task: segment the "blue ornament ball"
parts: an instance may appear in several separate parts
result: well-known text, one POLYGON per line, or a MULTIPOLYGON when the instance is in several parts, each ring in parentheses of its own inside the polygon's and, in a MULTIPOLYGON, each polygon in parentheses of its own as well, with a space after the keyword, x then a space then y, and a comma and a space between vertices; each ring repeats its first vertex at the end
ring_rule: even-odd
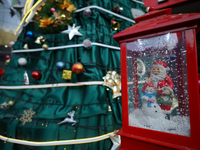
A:
POLYGON ((57 68, 61 70, 65 68, 65 63, 63 62, 57 62, 56 65, 57 68))
POLYGON ((33 32, 29 31, 28 30, 27 35, 29 38, 33 38, 34 36, 33 32))

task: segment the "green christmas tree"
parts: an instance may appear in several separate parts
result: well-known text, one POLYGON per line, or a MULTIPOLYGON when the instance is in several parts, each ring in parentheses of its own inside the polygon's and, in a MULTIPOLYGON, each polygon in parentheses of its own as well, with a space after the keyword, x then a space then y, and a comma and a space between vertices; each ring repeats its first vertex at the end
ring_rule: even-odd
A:
POLYGON ((133 16, 144 12, 145 8, 141 1, 121 0, 75 0, 71 1, 63 0, 50 0, 37 9, 33 18, 33 22, 24 27, 13 47, 13 53, 4 75, 3 75, 0 88, 0 101, 1 105, 0 114, 0 134, 5 137, 22 140, 21 143, 16 144, 3 139, 0 142, 0 150, 27 150, 31 149, 48 150, 108 150, 113 148, 112 137, 94 141, 96 137, 106 135, 120 129, 122 125, 122 109, 119 87, 117 91, 119 95, 113 96, 113 85, 104 87, 103 84, 111 83, 105 74, 114 73, 119 82, 121 72, 120 57, 120 49, 118 44, 113 40, 112 36, 117 33, 135 24, 133 16), (78 144, 54 144, 64 140, 71 140, 89 139, 78 144), (45 145, 37 145, 37 142, 55 142, 51 146, 45 145), (75 67, 74 71, 73 67, 76 62, 82 64, 83 68, 75 67), (28 141, 36 142, 35 145, 22 143, 28 141))

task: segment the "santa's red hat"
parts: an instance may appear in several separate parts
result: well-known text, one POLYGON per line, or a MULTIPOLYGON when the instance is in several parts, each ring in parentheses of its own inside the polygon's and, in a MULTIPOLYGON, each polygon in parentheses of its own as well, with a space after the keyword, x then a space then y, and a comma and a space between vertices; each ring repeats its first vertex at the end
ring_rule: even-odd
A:
POLYGON ((142 91, 143 93, 147 87, 154 87, 153 83, 146 83, 143 88, 142 91))
POLYGON ((167 71, 171 70, 169 69, 171 68, 167 67, 167 65, 162 61, 159 60, 154 62, 152 67, 155 68, 156 67, 161 68, 167 71))

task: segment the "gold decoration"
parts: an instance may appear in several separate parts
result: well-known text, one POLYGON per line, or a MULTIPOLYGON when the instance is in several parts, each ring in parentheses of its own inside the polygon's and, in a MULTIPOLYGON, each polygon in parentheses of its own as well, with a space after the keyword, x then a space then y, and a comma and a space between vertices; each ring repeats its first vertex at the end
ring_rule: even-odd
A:
POLYGON ((40 20, 40 26, 38 27, 46 27, 54 22, 51 20, 53 18, 48 18, 44 17, 44 18, 40 20))
POLYGON ((65 14, 63 14, 62 13, 61 18, 63 21, 67 19, 66 18, 65 14))
POLYGON ((32 122, 33 114, 34 116, 36 112, 32 110, 34 109, 30 108, 29 110, 24 110, 24 112, 21 118, 20 117, 20 121, 22 121, 22 125, 24 125, 28 122, 32 122))
POLYGON ((35 42, 37 44, 41 44, 41 40, 40 42, 41 36, 37 37, 37 38, 35 42))
POLYGON ((74 4, 70 4, 70 5, 67 9, 67 11, 72 12, 74 10, 76 10, 76 6, 75 8, 74 4))
POLYGON ((44 43, 45 41, 46 43, 46 38, 42 36, 41 35, 40 41, 44 43))
POLYGON ((117 98, 117 97, 121 96, 121 91, 120 93, 121 89, 121 76, 119 74, 118 75, 116 71, 108 71, 106 75, 106 76, 103 77, 104 82, 103 85, 109 92, 109 89, 112 93, 113 91, 113 99, 117 98))
POLYGON ((16 103, 14 101, 10 100, 8 103, 9 106, 12 106, 16 103))
POLYGON ((72 71, 70 70, 63 70, 62 78, 67 80, 71 80, 72 78, 72 71))
POLYGON ((7 66, 9 64, 10 60, 11 59, 7 59, 5 63, 7 66))
POLYGON ((112 110, 110 105, 108 105, 108 111, 111 112, 112 110))
POLYGON ((44 50, 48 50, 48 45, 47 44, 43 44, 42 47, 44 50))
POLYGON ((46 38, 42 36, 41 36, 37 37, 37 38, 35 42, 36 44, 40 44, 46 42, 46 38))
POLYGON ((27 42, 23 47, 23 49, 27 49, 25 50, 29 49, 28 46, 27 42))
POLYGON ((110 22, 114 25, 112 26, 113 30, 118 30, 120 26, 120 23, 114 20, 113 20, 110 22))
POLYGON ((66 0, 64 0, 64 4, 61 4, 60 7, 61 9, 65 9, 66 8, 67 9, 70 5, 70 3, 66 0))
POLYGON ((76 10, 76 6, 75 8, 74 4, 70 4, 69 1, 65 0, 64 1, 64 3, 60 5, 61 10, 62 9, 65 9, 70 12, 73 12, 71 11, 76 10))

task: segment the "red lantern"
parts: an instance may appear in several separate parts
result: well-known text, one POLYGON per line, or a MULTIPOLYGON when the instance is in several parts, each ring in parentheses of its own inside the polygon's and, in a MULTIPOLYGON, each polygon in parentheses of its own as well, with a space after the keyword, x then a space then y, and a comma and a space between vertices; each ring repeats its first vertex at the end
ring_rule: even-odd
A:
POLYGON ((41 73, 38 71, 33 71, 31 75, 33 79, 37 80, 41 79, 41 73))
POLYGON ((196 42, 196 33, 200 28, 200 13, 188 14, 171 15, 171 9, 165 9, 163 10, 153 11, 135 19, 136 23, 135 25, 113 36, 116 41, 120 44, 121 52, 122 101, 122 128, 117 134, 121 135, 121 145, 120 150, 137 149, 147 150, 152 149, 163 149, 167 150, 176 149, 200 149, 200 141, 199 137, 200 133, 200 108, 199 93, 198 72, 196 42))
POLYGON ((72 72, 74 72, 76 74, 81 74, 83 72, 84 68, 82 64, 80 63, 75 63, 72 67, 72 72))

